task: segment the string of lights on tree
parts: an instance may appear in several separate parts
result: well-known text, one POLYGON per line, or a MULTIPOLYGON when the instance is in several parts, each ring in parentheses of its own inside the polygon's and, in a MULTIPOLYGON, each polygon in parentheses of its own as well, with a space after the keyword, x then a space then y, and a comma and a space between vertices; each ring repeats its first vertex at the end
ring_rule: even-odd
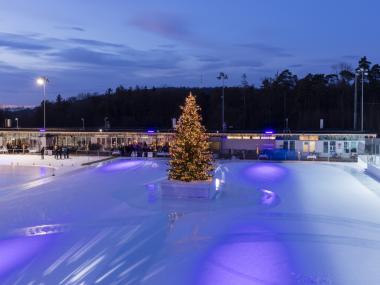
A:
POLYGON ((208 140, 205 127, 201 123, 202 119, 200 112, 200 107, 197 105, 195 96, 190 93, 185 101, 185 105, 181 107, 182 112, 177 125, 175 138, 170 148, 169 175, 169 180, 176 180, 188 182, 193 181, 203 181, 211 179, 211 173, 213 169, 213 161, 208 140))

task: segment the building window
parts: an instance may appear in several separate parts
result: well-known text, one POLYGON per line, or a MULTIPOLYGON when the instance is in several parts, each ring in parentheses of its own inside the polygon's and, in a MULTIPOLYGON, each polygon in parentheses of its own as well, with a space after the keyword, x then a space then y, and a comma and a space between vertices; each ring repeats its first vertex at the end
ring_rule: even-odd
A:
POLYGON ((288 144, 289 142, 288 141, 284 141, 283 148, 284 150, 288 150, 288 144))
POLYGON ((351 142, 351 152, 356 153, 357 151, 357 142, 353 142, 355 141, 351 142))
POLYGON ((303 152, 305 153, 309 152, 309 142, 303 142, 303 152))
POLYGON ((336 151, 336 142, 335 141, 331 141, 330 144, 330 151, 331 153, 335 153, 336 151))
POLYGON ((349 153, 350 151, 349 146, 349 142, 344 142, 344 151, 345 153, 349 153))
POLYGON ((291 151, 295 151, 295 141, 290 141, 290 149, 291 151))
POLYGON ((323 142, 323 151, 324 153, 328 153, 328 151, 329 145, 327 141, 323 142))

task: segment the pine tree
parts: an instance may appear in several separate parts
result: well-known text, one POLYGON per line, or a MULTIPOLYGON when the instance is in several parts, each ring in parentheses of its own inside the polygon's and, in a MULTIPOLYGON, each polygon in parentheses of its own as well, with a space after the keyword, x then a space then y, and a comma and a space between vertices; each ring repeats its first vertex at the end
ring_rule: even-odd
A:
POLYGON ((204 127, 201 123, 200 107, 196 104, 196 98, 190 93, 185 102, 185 106, 181 106, 182 114, 177 125, 175 138, 170 148, 169 177, 170 180, 176 180, 188 182, 193 181, 202 181, 211 179, 211 172, 213 169, 213 164, 212 155, 209 148, 208 136, 204 127))

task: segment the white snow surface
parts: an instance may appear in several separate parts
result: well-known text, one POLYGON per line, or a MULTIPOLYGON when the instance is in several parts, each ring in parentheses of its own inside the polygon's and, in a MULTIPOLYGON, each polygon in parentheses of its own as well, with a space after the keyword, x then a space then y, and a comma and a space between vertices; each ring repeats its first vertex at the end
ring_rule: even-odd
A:
POLYGON ((80 169, 84 163, 89 163, 100 160, 105 157, 91 156, 72 156, 68 159, 56 159, 52 156, 45 155, 43 161, 40 155, 31 155, 27 154, 23 155, 18 154, 14 155, 4 154, 0 154, 0 188, 16 184, 18 184, 58 174, 62 174, 80 169))
POLYGON ((170 200, 161 198, 158 185, 167 176, 167 160, 142 160, 117 159, 109 162, 50 175, 37 179, 34 173, 7 163, 0 168, 0 173, 13 172, 17 178, 0 185, 0 284, 121 284, 214 285, 277 284, 282 285, 311 284, 380 285, 380 183, 366 174, 361 165, 344 163, 292 162, 277 163, 249 161, 220 162, 219 175, 225 183, 221 194, 216 200, 170 200))

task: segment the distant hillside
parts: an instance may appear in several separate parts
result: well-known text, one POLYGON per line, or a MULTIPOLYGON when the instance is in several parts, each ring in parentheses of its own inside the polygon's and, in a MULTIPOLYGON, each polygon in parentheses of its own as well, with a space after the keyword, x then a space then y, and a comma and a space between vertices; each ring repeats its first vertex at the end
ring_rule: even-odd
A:
MULTIPOLYGON (((242 86, 225 88, 225 120, 229 130, 262 130, 268 128, 279 130, 284 130, 288 121, 288 127, 291 131, 302 130, 318 130, 320 125, 320 119, 324 119, 325 128, 332 130, 353 130, 354 94, 354 84, 355 74, 348 66, 334 74, 309 74, 301 79, 286 69, 272 78, 265 78, 260 87, 249 86, 244 76, 242 79, 242 86)), ((101 128, 109 121, 111 128, 159 128, 166 129, 171 127, 171 118, 179 117, 180 111, 179 106, 183 104, 185 96, 191 91, 197 96, 197 100, 202 109, 203 121, 208 130, 221 130, 221 91, 221 87, 207 88, 129 88, 119 86, 115 90, 109 89, 103 94, 82 94, 76 97, 64 99, 58 94, 56 102, 46 102, 47 127, 82 127, 82 117, 86 127, 101 128)), ((371 65, 366 58, 362 58, 358 67, 369 70, 364 82, 364 130, 380 132, 380 68, 379 64, 371 65)), ((25 127, 41 127, 43 120, 43 110, 42 105, 32 109, 6 110, 0 111, 0 119, 18 117, 20 126, 25 127)), ((357 109, 357 126, 359 131, 361 123, 361 81, 359 76, 358 84, 357 109)))

